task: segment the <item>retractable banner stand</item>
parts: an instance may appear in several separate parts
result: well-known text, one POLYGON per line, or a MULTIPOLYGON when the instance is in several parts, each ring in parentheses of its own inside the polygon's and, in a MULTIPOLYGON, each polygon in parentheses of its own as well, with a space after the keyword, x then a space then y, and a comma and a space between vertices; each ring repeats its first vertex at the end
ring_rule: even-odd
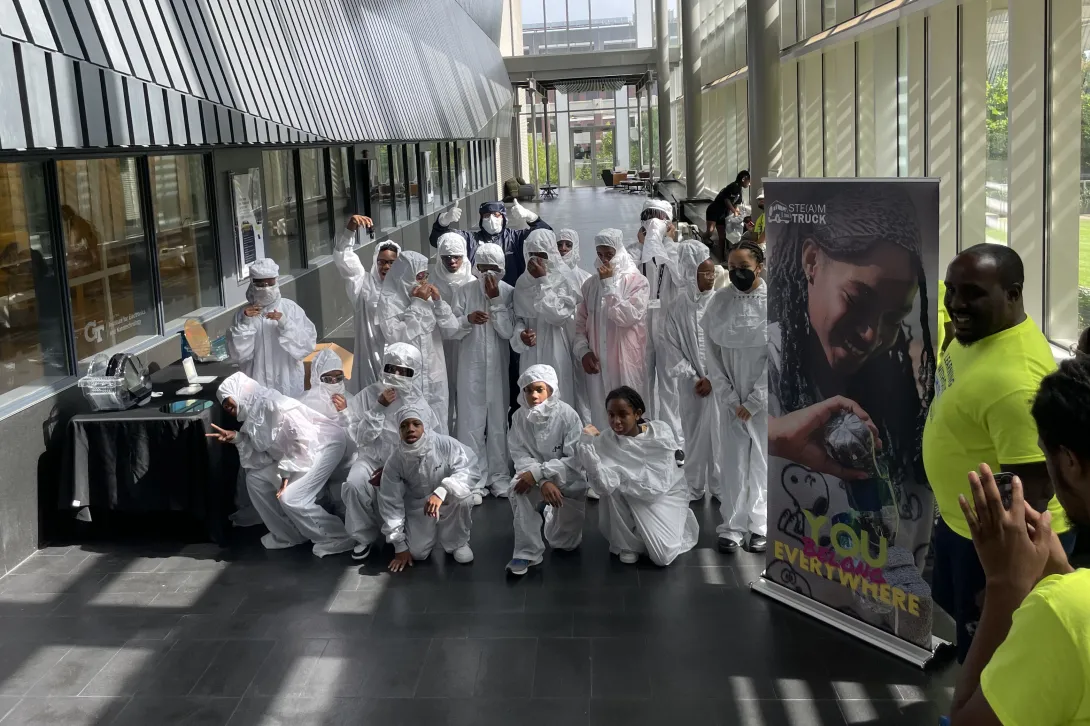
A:
POLYGON ((932 636, 933 605, 930 590, 922 575, 934 519, 933 498, 924 474, 921 449, 924 420, 934 389, 937 294, 939 181, 935 179, 765 179, 768 301, 768 404, 769 408, 768 539, 766 570, 753 589, 919 665, 925 665, 941 642, 932 636))

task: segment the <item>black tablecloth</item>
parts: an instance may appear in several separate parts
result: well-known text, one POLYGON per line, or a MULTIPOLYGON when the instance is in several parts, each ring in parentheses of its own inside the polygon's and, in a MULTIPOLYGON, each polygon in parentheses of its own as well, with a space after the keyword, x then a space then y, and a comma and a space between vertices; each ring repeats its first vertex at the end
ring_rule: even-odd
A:
POLYGON ((226 363, 198 364, 198 375, 217 375, 217 380, 205 385, 200 393, 179 397, 175 392, 187 383, 181 364, 166 367, 152 375, 154 390, 164 394, 128 411, 91 413, 74 416, 69 424, 58 506, 87 519, 96 508, 122 512, 189 512, 204 523, 213 539, 222 542, 227 531, 227 516, 232 512, 238 468, 236 448, 206 437, 213 424, 237 429, 237 424, 218 404, 196 413, 174 414, 160 412, 160 406, 177 400, 204 399, 215 401, 215 390, 221 381, 237 369, 226 363))

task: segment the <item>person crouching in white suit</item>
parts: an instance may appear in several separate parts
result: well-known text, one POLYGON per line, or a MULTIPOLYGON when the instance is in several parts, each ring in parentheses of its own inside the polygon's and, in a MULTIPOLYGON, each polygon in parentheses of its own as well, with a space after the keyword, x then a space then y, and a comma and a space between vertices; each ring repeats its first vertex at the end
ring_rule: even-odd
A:
POLYGON ((379 510, 383 521, 382 530, 397 552, 388 568, 393 572, 403 571, 415 561, 427 559, 436 544, 462 564, 472 562, 473 554, 469 544, 472 515, 472 478, 470 458, 464 446, 453 438, 426 430, 427 412, 412 406, 405 406, 397 414, 400 442, 383 467, 379 495, 379 510))
POLYGON ((510 470, 507 442, 509 403, 508 373, 513 322, 511 309, 512 287, 503 281, 505 258, 502 248, 492 243, 484 243, 477 246, 472 272, 477 279, 457 291, 452 308, 460 326, 451 337, 458 340, 457 439, 475 454, 483 476, 474 494, 482 496, 486 483, 496 497, 505 497, 510 484, 510 470))
POLYGON ((352 554, 353 559, 364 560, 381 531, 381 519, 378 508, 378 492, 384 463, 397 449, 400 438, 396 417, 403 407, 412 407, 423 417, 425 426, 433 430, 440 429, 440 421, 424 398, 416 381, 422 372, 421 353, 416 347, 404 343, 395 343, 388 346, 383 356, 383 372, 379 381, 369 386, 350 400, 344 414, 349 435, 358 451, 357 458, 341 488, 341 497, 344 501, 346 530, 357 541, 352 554))
POLYGON ((750 552, 762 552, 766 550, 767 520, 767 445, 768 427, 767 342, 767 287, 761 277, 764 258, 762 249, 754 242, 741 242, 729 252, 728 263, 732 285, 715 293, 703 320, 708 346, 707 354, 713 390, 722 423, 717 429, 720 466, 724 479, 724 495, 721 501, 722 524, 717 528, 719 550, 725 553, 737 552, 748 530, 750 552))
POLYGON ((238 433, 218 428, 209 436, 237 447, 251 501, 270 532, 260 539, 267 549, 287 548, 311 541, 315 555, 320 557, 350 550, 353 543, 340 520, 316 503, 332 472, 341 464, 346 444, 345 432, 338 425, 299 402, 261 385, 240 371, 228 377, 219 387, 217 395, 225 410, 244 424, 238 433))
POLYGON ((688 487, 675 458, 677 444, 671 427, 663 421, 644 421, 645 404, 640 394, 627 386, 611 391, 606 400, 610 429, 600 433, 592 424, 585 428, 576 450, 591 486, 601 497, 599 525, 610 546, 610 552, 618 555, 622 563, 635 564, 641 554, 646 554, 655 565, 668 566, 677 556, 695 547, 699 533, 699 525, 689 506, 688 487))
POLYGON ((544 502, 544 538, 555 549, 572 550, 580 545, 585 514, 587 484, 581 468, 576 460, 575 449, 581 435, 582 423, 576 411, 561 399, 556 372, 549 365, 533 365, 518 378, 520 408, 514 414, 508 441, 516 472, 510 497, 513 514, 514 538, 514 554, 506 569, 513 575, 523 576, 530 567, 540 564, 545 550, 542 534, 542 517, 538 512, 539 505, 544 502))
POLYGON ((683 291, 676 297, 667 315, 662 346, 657 352, 657 357, 667 376, 676 380, 680 401, 680 413, 686 441, 685 476, 689 485, 690 500, 701 500, 708 489, 722 502, 719 466, 713 444, 720 426, 716 401, 713 396, 706 354, 707 345, 702 323, 713 295, 715 268, 707 246, 700 242, 682 242, 676 246, 679 275, 685 284, 683 291))
POLYGON ((344 508, 341 498, 341 486, 350 472, 356 458, 357 448, 347 429, 347 419, 345 414, 348 404, 346 393, 346 380, 340 356, 330 348, 324 348, 315 355, 310 364, 310 387, 299 399, 302 404, 313 411, 321 414, 346 432, 346 446, 342 461, 330 476, 328 482, 329 500, 336 513, 343 516, 344 508))

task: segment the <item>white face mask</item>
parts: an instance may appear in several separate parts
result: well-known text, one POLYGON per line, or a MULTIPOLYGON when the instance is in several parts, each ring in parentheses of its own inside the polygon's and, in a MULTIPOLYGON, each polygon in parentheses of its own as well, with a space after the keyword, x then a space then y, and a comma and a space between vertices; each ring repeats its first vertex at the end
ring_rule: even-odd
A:
POLYGON ((406 392, 410 390, 412 385, 412 380, 411 378, 391 373, 383 372, 382 379, 383 384, 400 392, 406 392))
POLYGON ((345 383, 342 381, 338 383, 329 383, 321 382, 322 390, 330 397, 337 395, 343 395, 345 391, 345 383))
POLYGON ((426 433, 413 444, 409 444, 401 440, 399 446, 401 453, 409 458, 416 459, 420 459, 429 451, 428 442, 428 435, 426 433))
POLYGON ((251 285, 251 293, 254 304, 265 307, 275 304, 280 298, 280 293, 278 284, 268 287, 259 287, 251 285))
POLYGON ((503 229, 503 218, 490 215, 484 219, 482 223, 482 228, 489 234, 496 235, 503 229))

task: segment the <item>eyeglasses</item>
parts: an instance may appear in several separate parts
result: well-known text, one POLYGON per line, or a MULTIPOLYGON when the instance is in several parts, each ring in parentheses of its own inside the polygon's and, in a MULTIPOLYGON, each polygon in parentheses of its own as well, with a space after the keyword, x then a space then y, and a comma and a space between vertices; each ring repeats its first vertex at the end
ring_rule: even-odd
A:
POLYGON ((414 373, 413 369, 407 367, 392 365, 394 364, 388 364, 384 366, 384 372, 387 373, 409 378, 413 377, 414 373))
POLYGON ((700 279, 713 279, 713 281, 717 274, 713 271, 708 272, 697 272, 697 277, 700 279))
POLYGON ((445 263, 449 263, 458 260, 462 259, 462 255, 444 255, 440 257, 445 263))
POLYGON ((273 278, 265 278, 263 279, 251 279, 251 282, 254 287, 265 288, 274 287, 277 283, 277 279, 273 278))
POLYGON ((388 260, 378 259, 377 264, 381 267, 391 267, 396 260, 388 260))
POLYGON ((324 383, 333 384, 342 383, 345 379, 344 374, 339 372, 334 373, 330 373, 322 374, 320 377, 320 381, 324 383))

